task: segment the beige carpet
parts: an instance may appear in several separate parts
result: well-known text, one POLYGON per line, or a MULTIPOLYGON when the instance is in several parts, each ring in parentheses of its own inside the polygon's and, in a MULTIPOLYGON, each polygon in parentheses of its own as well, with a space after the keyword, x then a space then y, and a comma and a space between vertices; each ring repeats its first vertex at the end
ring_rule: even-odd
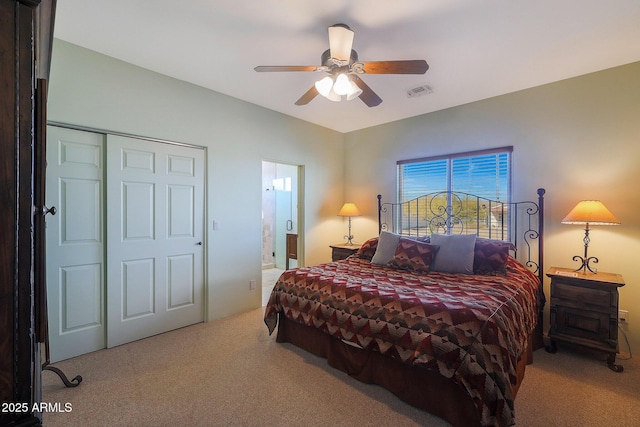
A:
POLYGON ((278 279, 284 270, 279 268, 271 268, 267 269, 262 269, 262 306, 266 306, 268 302, 271 293, 278 279))
MULTIPOLYGON (((256 426, 448 426, 445 422, 403 403, 380 387, 360 383, 327 366, 326 361, 291 346, 276 343, 274 336, 269 336, 262 320, 263 308, 209 323, 196 325, 111 349, 103 350, 58 363, 70 379, 79 373, 85 379, 78 388, 65 388, 56 375, 48 371, 43 372, 43 401, 71 405, 71 412, 44 413, 45 426, 256 426)), ((640 363, 634 359, 620 362, 626 368, 622 374, 609 371, 603 358, 561 347, 555 356, 540 350, 534 353, 535 363, 530 365, 516 401, 516 416, 519 426, 609 426, 620 427, 640 425, 640 363)))

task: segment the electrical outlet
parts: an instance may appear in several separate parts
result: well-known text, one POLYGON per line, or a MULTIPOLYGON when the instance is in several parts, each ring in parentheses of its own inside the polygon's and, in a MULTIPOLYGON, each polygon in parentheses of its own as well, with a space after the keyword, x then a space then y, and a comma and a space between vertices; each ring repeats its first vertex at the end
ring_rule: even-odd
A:
POLYGON ((620 323, 628 323, 629 319, 629 314, 627 310, 619 310, 619 312, 618 319, 620 323))
POLYGON ((249 286, 250 290, 254 290, 256 287, 256 281, 254 280, 250 280, 249 286))

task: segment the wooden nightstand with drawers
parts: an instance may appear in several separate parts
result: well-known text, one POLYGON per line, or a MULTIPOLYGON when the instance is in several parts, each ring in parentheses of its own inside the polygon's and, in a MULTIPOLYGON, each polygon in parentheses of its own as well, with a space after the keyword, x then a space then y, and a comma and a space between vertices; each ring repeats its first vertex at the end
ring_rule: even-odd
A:
POLYGON ((618 288, 625 285, 623 278, 620 274, 600 272, 596 274, 589 272, 585 273, 564 268, 552 267, 547 272, 547 276, 551 278, 550 327, 548 335, 550 339, 550 345, 546 350, 554 354, 557 350, 556 342, 565 342, 608 353, 607 363, 610 369, 616 372, 623 372, 623 367, 614 363, 618 352, 618 288))
POLYGON ((329 245, 332 249, 332 261, 342 260, 357 252, 361 245, 354 244, 348 245, 350 244, 337 244, 335 245, 329 245))

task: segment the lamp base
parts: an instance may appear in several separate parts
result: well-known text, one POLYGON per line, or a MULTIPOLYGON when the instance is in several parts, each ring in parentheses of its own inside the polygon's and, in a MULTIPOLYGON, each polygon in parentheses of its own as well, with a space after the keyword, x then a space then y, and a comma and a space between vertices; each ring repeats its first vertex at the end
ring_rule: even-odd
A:
POLYGON ((354 236, 351 233, 351 218, 349 215, 348 220, 348 235, 345 235, 344 238, 347 239, 347 245, 352 245, 354 244, 353 241, 352 242, 354 236))
POLYGON ((589 265, 591 261, 595 264, 599 263, 598 262, 598 258, 596 257, 583 257, 581 256, 577 255, 572 258, 574 260, 572 261, 577 261, 581 262, 581 266, 575 270, 576 272, 582 270, 582 274, 586 274, 587 270, 594 274, 597 274, 597 269, 593 268, 589 265))
POLYGON ((597 274, 597 269, 592 269, 589 264, 592 260, 596 265, 598 262, 598 258, 594 257, 588 257, 588 246, 590 242, 589 233, 589 224, 587 221, 585 228, 585 235, 583 240, 584 246, 584 256, 575 255, 572 259, 575 261, 581 261, 581 266, 573 271, 578 271, 582 270, 582 274, 587 274, 587 270, 594 274, 597 274))

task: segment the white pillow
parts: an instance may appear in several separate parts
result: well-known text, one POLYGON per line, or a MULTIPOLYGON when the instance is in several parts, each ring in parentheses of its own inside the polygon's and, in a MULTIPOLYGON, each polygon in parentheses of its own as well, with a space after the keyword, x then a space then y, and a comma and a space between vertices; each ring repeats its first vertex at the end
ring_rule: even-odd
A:
POLYGON ((396 250, 399 242, 400 236, 396 234, 384 231, 383 230, 380 234, 376 251, 374 255, 371 260, 371 264, 384 265, 388 264, 395 255, 396 250))
POLYGON ((474 252, 476 238, 476 234, 458 235, 452 235, 432 234, 430 240, 431 244, 436 245, 440 247, 431 266, 432 271, 454 273, 473 274, 474 252))

